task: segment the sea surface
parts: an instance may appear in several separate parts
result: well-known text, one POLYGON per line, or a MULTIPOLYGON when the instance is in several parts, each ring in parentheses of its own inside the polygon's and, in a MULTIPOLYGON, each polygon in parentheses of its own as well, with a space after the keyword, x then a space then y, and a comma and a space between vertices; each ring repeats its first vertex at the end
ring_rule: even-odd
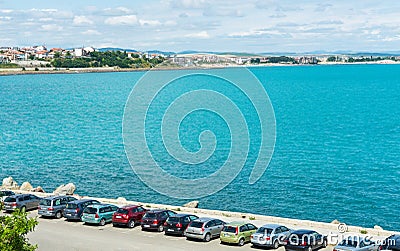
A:
MULTIPOLYGON (((201 208, 229 210, 328 222, 336 219, 349 225, 359 225, 365 227, 381 226, 385 229, 400 230, 400 65, 335 65, 330 66, 256 67, 250 69, 261 82, 269 95, 276 116, 276 145, 269 167, 260 180, 251 186, 248 181, 259 145, 257 119, 251 118, 247 120, 252 141, 248 158, 241 173, 224 189, 214 194, 199 199, 201 208)), ((57 74, 0 76, 0 179, 12 175, 19 184, 27 180, 34 186, 41 186, 47 191, 51 191, 61 184, 72 182, 77 184, 77 194, 116 198, 121 196, 131 200, 180 205, 188 201, 159 194, 144 184, 132 170, 125 153, 122 135, 122 123, 125 105, 131 90, 144 72, 123 72, 117 73, 57 74)), ((181 134, 182 145, 189 151, 199 151, 198 135, 204 130, 212 130, 217 138, 216 150, 206 165, 182 166, 165 151, 157 126, 168 104, 178 96, 193 89, 211 89, 228 96, 249 116, 255 112, 250 102, 226 82, 219 83, 198 77, 197 81, 177 83, 164 90, 149 109, 149 116, 155 121, 146 136, 154 157, 165 171, 183 178, 204 177, 216 171, 229 154, 229 128, 221 117, 207 111, 190 114, 182 123, 181 134)), ((176 183, 177 190, 182 188, 176 183)))

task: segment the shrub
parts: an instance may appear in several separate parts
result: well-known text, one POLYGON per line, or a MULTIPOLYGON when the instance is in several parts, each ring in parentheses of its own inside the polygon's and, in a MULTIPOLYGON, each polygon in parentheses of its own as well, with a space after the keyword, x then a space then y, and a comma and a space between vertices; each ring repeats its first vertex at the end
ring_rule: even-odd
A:
MULTIPOLYGON (((33 251, 37 249, 37 245, 30 244, 28 239, 26 236, 28 233, 33 231, 38 222, 36 218, 28 218, 26 212, 17 210, 10 215, 4 215, 0 216, 0 250, 5 251, 12 251, 16 250, 21 251, 33 251)), ((1 210, 2 205, 0 209, 1 210)))

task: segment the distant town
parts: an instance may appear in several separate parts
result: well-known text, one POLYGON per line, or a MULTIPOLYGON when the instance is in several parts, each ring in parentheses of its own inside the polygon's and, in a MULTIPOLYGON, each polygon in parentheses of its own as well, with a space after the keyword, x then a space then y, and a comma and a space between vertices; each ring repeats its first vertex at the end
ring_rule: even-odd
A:
POLYGON ((27 47, 0 47, 0 69, 13 69, 41 71, 46 70, 63 70, 83 68, 86 69, 90 68, 133 69, 142 69, 151 68, 162 65, 168 67, 220 67, 246 65, 278 65, 331 64, 360 63, 380 63, 385 64, 400 63, 400 56, 396 55, 372 54, 358 55, 348 55, 344 54, 338 55, 296 55, 290 56, 286 55, 263 55, 240 53, 220 53, 198 52, 186 52, 178 53, 154 51, 148 52, 144 52, 115 48, 105 48, 97 49, 93 47, 82 47, 69 49, 59 48, 48 48, 42 45, 36 45, 27 47))

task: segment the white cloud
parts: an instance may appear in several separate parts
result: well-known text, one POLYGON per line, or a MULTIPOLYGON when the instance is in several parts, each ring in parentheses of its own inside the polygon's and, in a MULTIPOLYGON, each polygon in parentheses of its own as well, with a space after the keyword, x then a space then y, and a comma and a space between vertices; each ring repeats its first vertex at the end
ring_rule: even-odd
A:
POLYGON ((98 31, 96 30, 92 30, 91 29, 81 32, 81 34, 86 35, 100 35, 102 34, 98 31))
POLYGON ((60 26, 55 24, 44 24, 46 25, 42 25, 41 28, 42 30, 47 31, 60 31, 64 28, 60 26))
POLYGON ((211 36, 206 32, 208 31, 200 31, 202 32, 194 33, 193 33, 185 35, 185 37, 192 38, 201 38, 203 39, 208 38, 211 36))
POLYGON ((175 0, 171 1, 171 6, 174 8, 194 9, 196 9, 203 8, 207 6, 207 4, 205 0, 175 0))
POLYGON ((39 21, 43 22, 47 22, 52 21, 54 20, 51 18, 40 18, 39 21))
POLYGON ((94 22, 85 16, 75 16, 73 20, 73 24, 76 25, 90 24, 94 24, 92 23, 94 22))
POLYGON ((129 8, 123 7, 117 7, 119 8, 115 8, 118 10, 125 13, 131 13, 132 12, 129 8))
POLYGON ((112 25, 133 25, 138 23, 138 19, 136 15, 126 15, 122 16, 117 16, 108 18, 105 20, 105 24, 112 25))
POLYGON ((143 26, 154 26, 161 25, 161 22, 157 20, 139 20, 139 24, 143 26))
POLYGON ((4 10, 0 10, 0 13, 11 13, 14 11, 10 9, 2 9, 4 10))

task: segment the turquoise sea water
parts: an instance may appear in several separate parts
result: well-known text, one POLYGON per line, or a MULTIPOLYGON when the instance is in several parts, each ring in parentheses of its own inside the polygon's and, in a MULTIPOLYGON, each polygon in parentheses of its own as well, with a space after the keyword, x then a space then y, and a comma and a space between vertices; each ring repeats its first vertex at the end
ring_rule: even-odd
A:
MULTIPOLYGON (((277 132, 275 151, 269 167, 260 180, 253 185, 248 185, 248 178, 255 158, 254 149, 258 148, 257 135, 259 129, 251 117, 248 121, 252 139, 251 152, 245 167, 232 183, 220 192, 200 199, 200 206, 206 208, 231 210, 329 222, 335 219, 350 224, 372 227, 376 224, 388 229, 400 230, 400 112, 400 65, 340 65, 336 66, 260 67, 250 69, 261 81, 268 93, 275 111, 277 132)), ((74 182, 77 186, 77 193, 105 197, 123 197, 134 200, 175 204, 179 205, 187 201, 170 198, 156 193, 141 182, 131 169, 124 151, 122 139, 122 121, 125 103, 134 84, 142 76, 142 72, 104 73, 6 76, 0 77, 0 177, 13 176, 19 183, 28 180, 35 186, 40 185, 50 192, 62 183, 74 182)), ((218 139, 217 149, 207 166, 184 170, 165 153, 157 133, 150 134, 147 141, 153 145, 154 156, 162 165, 163 169, 175 175, 190 178, 209 174, 215 171, 226 157, 229 145, 227 125, 219 117, 206 111, 185 118, 182 124, 182 144, 191 151, 198 150, 197 136, 203 129, 213 130, 218 139)), ((149 116, 154 118, 155 125, 169 101, 175 96, 191 89, 202 88, 212 89, 232 97, 240 108, 252 113, 251 105, 226 83, 217 83, 199 80, 193 83, 176 84, 174 88, 166 89, 155 105, 149 109, 149 116)), ((149 127, 150 132, 158 128, 149 127)))

